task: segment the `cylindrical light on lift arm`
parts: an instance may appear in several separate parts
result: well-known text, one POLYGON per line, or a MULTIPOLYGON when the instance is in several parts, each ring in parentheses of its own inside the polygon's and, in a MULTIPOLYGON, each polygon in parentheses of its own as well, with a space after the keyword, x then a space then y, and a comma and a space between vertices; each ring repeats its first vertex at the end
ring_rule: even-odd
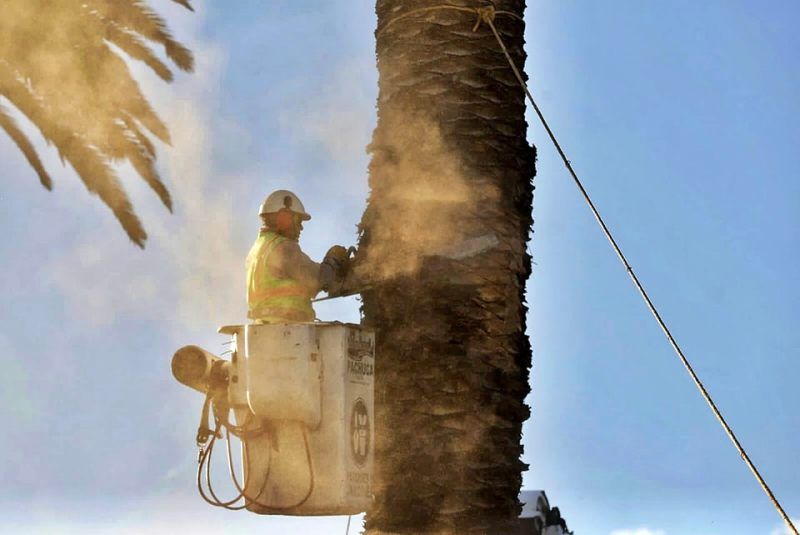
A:
POLYGON ((181 348, 173 355, 171 366, 172 372, 177 381, 204 394, 208 392, 208 385, 211 372, 214 362, 224 360, 195 345, 189 345, 181 348))

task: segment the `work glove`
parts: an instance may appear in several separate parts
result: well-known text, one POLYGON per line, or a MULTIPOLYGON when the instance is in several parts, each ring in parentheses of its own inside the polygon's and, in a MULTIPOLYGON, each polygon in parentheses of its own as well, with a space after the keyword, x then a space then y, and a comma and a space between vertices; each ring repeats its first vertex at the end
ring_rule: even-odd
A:
POLYGON ((335 294, 337 289, 341 287, 350 269, 352 248, 349 250, 339 245, 334 245, 328 251, 323 259, 322 263, 331 267, 334 274, 334 279, 328 286, 327 290, 329 294, 335 294))
POLYGON ((336 269, 338 273, 349 265, 350 257, 349 252, 343 246, 337 245, 333 245, 328 251, 323 259, 323 263, 327 263, 336 269))

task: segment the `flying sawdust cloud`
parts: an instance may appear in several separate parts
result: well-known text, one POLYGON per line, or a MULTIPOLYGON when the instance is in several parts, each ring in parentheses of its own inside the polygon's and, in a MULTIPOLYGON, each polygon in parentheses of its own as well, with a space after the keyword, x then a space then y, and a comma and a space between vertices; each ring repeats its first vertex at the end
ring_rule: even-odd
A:
POLYGON ((497 192, 489 185, 479 185, 465 177, 462 163, 456 152, 447 143, 436 120, 419 113, 393 110, 382 114, 382 128, 377 131, 369 150, 373 156, 370 164, 371 184, 370 204, 361 223, 370 229, 369 246, 364 257, 359 259, 358 274, 370 280, 383 280, 399 276, 411 276, 418 270, 427 257, 451 253, 474 236, 475 229, 463 224, 464 214, 478 212, 483 203, 493 202, 497 192))

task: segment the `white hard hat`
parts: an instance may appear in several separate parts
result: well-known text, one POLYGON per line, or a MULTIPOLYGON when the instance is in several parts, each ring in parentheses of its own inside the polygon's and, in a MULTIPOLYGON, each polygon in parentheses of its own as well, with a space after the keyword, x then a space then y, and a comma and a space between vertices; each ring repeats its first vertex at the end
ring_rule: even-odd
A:
POLYGON ((269 195, 261 205, 259 214, 263 216, 264 214, 276 213, 285 208, 296 214, 300 215, 303 220, 308 220, 312 217, 306 212, 302 203, 299 199, 293 192, 286 190, 277 190, 269 195))

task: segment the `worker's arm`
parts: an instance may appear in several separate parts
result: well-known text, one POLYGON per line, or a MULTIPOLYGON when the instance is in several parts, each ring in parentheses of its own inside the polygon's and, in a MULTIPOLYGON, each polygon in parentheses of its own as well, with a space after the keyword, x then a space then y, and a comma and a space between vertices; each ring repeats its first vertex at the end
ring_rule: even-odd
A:
POLYGON ((279 260, 278 265, 270 265, 271 274, 281 278, 293 278, 309 289, 309 295, 314 296, 322 289, 327 289, 335 277, 335 269, 327 263, 320 264, 315 262, 302 251, 296 241, 286 240, 278 246, 281 254, 275 255, 279 260))

